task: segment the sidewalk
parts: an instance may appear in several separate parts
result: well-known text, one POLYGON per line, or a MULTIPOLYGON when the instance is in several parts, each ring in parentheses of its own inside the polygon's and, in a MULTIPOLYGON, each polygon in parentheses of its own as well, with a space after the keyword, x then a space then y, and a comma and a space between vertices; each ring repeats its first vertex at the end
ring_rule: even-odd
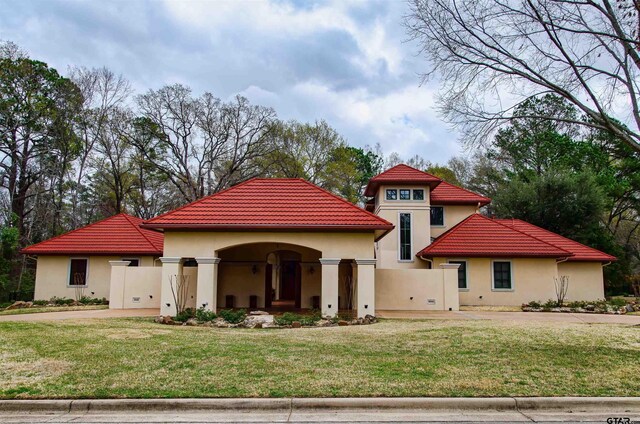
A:
POLYGON ((273 399, 160 399, 138 400, 84 400, 0 401, 0 422, 21 423, 39 422, 62 423, 85 423, 218 422, 465 422, 605 422, 610 417, 628 417, 630 422, 640 420, 640 398, 320 398, 299 399, 295 398, 273 399))

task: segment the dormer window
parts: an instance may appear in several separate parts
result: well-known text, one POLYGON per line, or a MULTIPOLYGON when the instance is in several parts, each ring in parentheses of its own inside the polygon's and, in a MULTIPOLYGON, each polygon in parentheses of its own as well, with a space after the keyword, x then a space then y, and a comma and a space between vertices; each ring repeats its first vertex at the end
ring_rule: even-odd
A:
POLYGON ((420 189, 414 189, 413 192, 413 200, 424 200, 424 190, 420 189))
POLYGON ((398 196, 398 192, 397 189, 387 189, 386 192, 386 200, 397 200, 398 196))
POLYGON ((411 190, 407 189, 401 189, 399 190, 400 194, 400 200, 410 200, 411 198, 411 190))

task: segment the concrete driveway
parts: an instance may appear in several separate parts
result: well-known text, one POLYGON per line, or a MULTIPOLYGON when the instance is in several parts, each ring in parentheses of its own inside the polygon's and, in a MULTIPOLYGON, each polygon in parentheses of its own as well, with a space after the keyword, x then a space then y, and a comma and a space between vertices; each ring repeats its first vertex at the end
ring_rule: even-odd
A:
POLYGON ((454 312, 444 311, 377 311, 377 315, 381 318, 422 319, 442 319, 465 320, 484 320, 507 321, 550 322, 575 323, 584 323, 589 324, 606 323, 634 325, 640 325, 640 315, 621 315, 574 313, 532 312, 506 312, 484 311, 458 311, 454 312))
POLYGON ((102 309, 98 310, 82 310, 70 311, 50 312, 10 315, 6 315, 0 316, 0 322, 7 321, 33 322, 40 321, 49 321, 73 319, 76 320, 85 319, 108 318, 139 317, 149 317, 159 315, 159 309, 102 309))

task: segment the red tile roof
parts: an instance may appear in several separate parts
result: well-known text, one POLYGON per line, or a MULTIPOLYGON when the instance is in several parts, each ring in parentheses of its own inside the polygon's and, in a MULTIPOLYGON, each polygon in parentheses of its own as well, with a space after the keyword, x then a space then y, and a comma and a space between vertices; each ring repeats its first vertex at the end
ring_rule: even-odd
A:
POLYGON ((584 245, 580 243, 562 236, 524 221, 516 219, 499 219, 498 222, 516 229, 546 242, 554 245, 574 254, 567 261, 592 261, 607 262, 617 260, 617 258, 593 248, 584 245))
POLYGON ((176 228, 247 229, 312 229, 355 230, 371 230, 382 231, 381 236, 393 228, 393 224, 303 179, 270 179, 254 178, 223 191, 206 197, 145 222, 142 227, 163 229, 176 228))
POLYGON ((480 195, 458 186, 443 181, 431 191, 430 199, 430 203, 434 205, 477 205, 478 203, 482 206, 489 204, 492 199, 480 195))
POLYGON ((417 256, 426 257, 458 256, 471 257, 539 257, 562 258, 571 257, 572 253, 500 222, 478 214, 474 214, 440 236, 431 244, 418 253, 417 256))
POLYGON ((381 173, 370 180, 365 190, 364 195, 370 197, 375 196, 379 186, 382 184, 422 184, 429 185, 433 190, 442 180, 435 176, 404 164, 399 164, 381 173))
POLYGON ((140 228, 143 219, 122 213, 77 229, 22 249, 20 253, 38 255, 64 255, 68 254, 117 255, 129 254, 150 255, 163 255, 163 234, 156 231, 140 228))

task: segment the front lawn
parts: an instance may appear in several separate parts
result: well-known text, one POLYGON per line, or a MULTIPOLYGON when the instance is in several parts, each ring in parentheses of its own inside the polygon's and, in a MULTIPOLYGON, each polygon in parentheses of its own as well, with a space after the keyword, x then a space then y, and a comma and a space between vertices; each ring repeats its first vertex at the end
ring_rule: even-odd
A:
POLYGON ((406 396, 639 396, 640 390, 640 326, 476 321, 412 321, 386 320, 374 325, 325 328, 252 330, 155 325, 147 319, 110 319, 75 322, 0 322, 0 398, 221 397, 406 396))

